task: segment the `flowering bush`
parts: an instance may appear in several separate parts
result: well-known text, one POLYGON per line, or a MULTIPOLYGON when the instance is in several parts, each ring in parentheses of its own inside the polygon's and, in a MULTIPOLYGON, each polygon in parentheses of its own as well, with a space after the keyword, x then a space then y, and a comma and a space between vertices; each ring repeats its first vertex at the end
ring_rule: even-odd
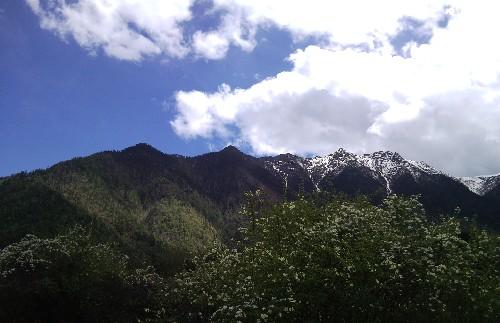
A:
POLYGON ((0 322, 97 322, 105 321, 109 322, 134 321, 138 319, 147 319, 154 320, 161 311, 160 305, 164 302, 164 281, 151 267, 136 269, 129 265, 128 257, 118 252, 111 245, 96 242, 81 229, 77 228, 69 233, 50 239, 42 239, 29 234, 19 242, 10 245, 0 250, 0 322))
POLYGON ((169 310, 174 321, 259 322, 283 322, 287 321, 366 322, 500 322, 500 237, 477 229, 472 225, 461 225, 456 219, 445 217, 436 222, 428 220, 422 207, 416 198, 388 197, 381 206, 374 206, 364 200, 348 201, 340 199, 321 204, 304 199, 263 207, 260 194, 252 194, 243 211, 250 221, 243 231, 244 239, 234 251, 217 244, 205 257, 195 259, 191 268, 179 274, 168 292, 169 310))

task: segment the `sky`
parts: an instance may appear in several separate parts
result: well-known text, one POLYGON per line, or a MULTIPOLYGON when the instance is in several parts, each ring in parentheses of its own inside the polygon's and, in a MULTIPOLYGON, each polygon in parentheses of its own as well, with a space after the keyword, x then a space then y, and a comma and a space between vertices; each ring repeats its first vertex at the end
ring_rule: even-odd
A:
POLYGON ((288 152, 306 156, 330 154, 340 148, 356 153, 369 153, 381 150, 397 151, 406 158, 423 161, 454 176, 470 176, 500 173, 500 46, 496 33, 500 28, 497 1, 437 0, 324 1, 230 0, 1 0, 0 5, 0 176, 49 166, 59 161, 104 150, 118 150, 144 141, 165 152, 192 156, 235 145, 245 152, 258 156, 288 152))

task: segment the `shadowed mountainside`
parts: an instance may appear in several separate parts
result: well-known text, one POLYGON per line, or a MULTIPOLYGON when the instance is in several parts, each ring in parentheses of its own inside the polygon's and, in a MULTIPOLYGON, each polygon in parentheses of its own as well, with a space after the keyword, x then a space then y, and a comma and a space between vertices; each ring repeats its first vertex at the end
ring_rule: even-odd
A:
POLYGON ((240 152, 237 148, 230 146, 218 152, 192 157, 165 154, 146 144, 140 144, 120 151, 108 151, 59 163, 48 169, 14 175, 3 179, 0 183, 0 248, 17 241, 29 232, 42 237, 53 237, 77 224, 91 228, 93 233, 102 240, 114 241, 137 262, 151 262, 164 272, 175 271, 188 256, 210 246, 216 240, 227 242, 238 234, 237 229, 244 221, 239 213, 245 192, 262 189, 272 201, 286 197, 292 199, 300 193, 308 195, 317 192, 342 192, 350 196, 367 195, 375 204, 388 194, 418 195, 426 210, 432 215, 451 213, 459 206, 459 216, 476 216, 478 223, 497 230, 499 226, 500 186, 495 187, 483 196, 471 192, 463 183, 424 164, 405 160, 395 153, 383 152, 359 156, 341 150, 325 157, 305 158, 289 154, 258 158, 240 152))

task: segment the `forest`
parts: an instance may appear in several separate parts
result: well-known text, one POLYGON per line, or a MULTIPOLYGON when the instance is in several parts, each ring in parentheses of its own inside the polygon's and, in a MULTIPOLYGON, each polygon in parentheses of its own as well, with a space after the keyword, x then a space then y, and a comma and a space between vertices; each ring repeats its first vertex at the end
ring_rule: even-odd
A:
POLYGON ((379 205, 373 205, 364 197, 328 196, 320 195, 276 202, 269 199, 260 191, 247 194, 239 215, 246 219, 237 237, 227 244, 216 238, 205 248, 193 249, 174 272, 159 270, 149 261, 137 262, 114 242, 103 239, 102 233, 90 226, 76 226, 51 238, 42 238, 29 234, 0 250, 0 321, 8 322, 288 322, 498 322, 500 318, 500 239, 498 235, 478 228, 472 220, 460 219, 452 215, 430 220, 417 198, 389 196, 379 205))

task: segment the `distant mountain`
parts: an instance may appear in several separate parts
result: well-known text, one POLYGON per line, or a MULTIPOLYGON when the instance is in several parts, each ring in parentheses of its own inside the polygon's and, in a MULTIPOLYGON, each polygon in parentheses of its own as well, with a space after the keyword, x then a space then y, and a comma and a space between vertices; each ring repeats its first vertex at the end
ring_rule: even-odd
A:
POLYGON ((422 162, 407 160, 395 152, 381 151, 370 154, 358 155, 340 149, 330 155, 311 158, 304 158, 288 154, 263 158, 266 168, 282 179, 285 186, 298 181, 303 181, 306 192, 310 186, 319 191, 336 191, 346 193, 350 195, 365 194, 372 197, 372 201, 379 201, 388 194, 409 195, 420 195, 423 204, 431 215, 436 215, 454 212, 457 207, 461 210, 460 214, 467 217, 476 216, 479 222, 498 227, 500 218, 500 199, 491 197, 488 192, 500 191, 500 176, 472 178, 468 182, 461 178, 452 177, 422 162), (471 180, 483 182, 481 192, 469 184, 471 180))
POLYGON ((500 176, 472 178, 454 178, 423 163, 405 159, 395 152, 376 152, 372 154, 357 155, 341 149, 327 156, 306 158, 290 154, 259 158, 248 155, 231 146, 217 152, 191 157, 165 154, 146 144, 139 144, 120 151, 108 151, 59 163, 48 169, 14 175, 0 180, 0 248, 19 239, 27 232, 49 237, 76 224, 92 228, 97 236, 115 241, 138 261, 150 261, 166 271, 179 265, 185 257, 211 245, 213 241, 226 241, 238 234, 237 229, 244 220, 239 213, 245 192, 263 189, 271 199, 294 198, 298 193, 311 194, 318 192, 341 192, 351 196, 365 194, 377 204, 388 194, 418 195, 430 215, 449 214, 459 207, 461 216, 476 217, 478 222, 496 230, 500 229, 500 176))
POLYGON ((457 178, 473 192, 479 195, 483 196, 499 187, 500 185, 500 174, 493 175, 488 175, 472 177, 463 177, 457 178))
POLYGON ((382 151, 371 154, 358 155, 348 152, 340 148, 337 152, 326 156, 319 156, 312 158, 303 158, 296 156, 290 154, 264 158, 267 168, 273 171, 287 181, 290 176, 295 176, 289 171, 298 167, 306 173, 314 187, 318 190, 324 189, 325 181, 336 178, 346 171, 356 169, 362 174, 374 180, 374 185, 383 187, 387 194, 391 194, 394 186, 400 178, 406 175, 411 176, 415 181, 419 181, 426 176, 441 175, 442 173, 422 162, 417 162, 410 160, 406 160, 397 153, 382 151))

